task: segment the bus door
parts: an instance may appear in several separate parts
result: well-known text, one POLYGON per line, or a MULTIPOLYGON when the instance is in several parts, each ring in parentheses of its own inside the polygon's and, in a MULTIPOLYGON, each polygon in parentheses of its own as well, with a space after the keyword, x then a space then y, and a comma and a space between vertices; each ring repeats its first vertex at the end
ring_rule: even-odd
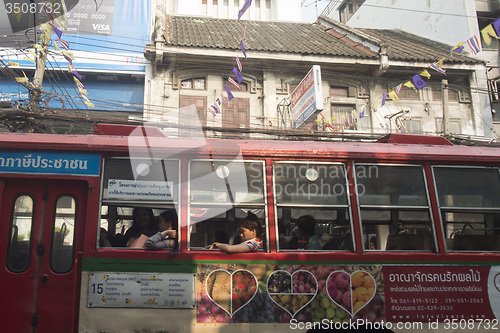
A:
POLYGON ((2 267, 0 271, 2 298, 0 305, 0 314, 3 332, 72 332, 77 320, 75 307, 78 301, 78 254, 82 252, 87 190, 87 183, 82 181, 60 180, 8 179, 3 178, 0 182, 3 186, 0 216, 0 255, 2 267))

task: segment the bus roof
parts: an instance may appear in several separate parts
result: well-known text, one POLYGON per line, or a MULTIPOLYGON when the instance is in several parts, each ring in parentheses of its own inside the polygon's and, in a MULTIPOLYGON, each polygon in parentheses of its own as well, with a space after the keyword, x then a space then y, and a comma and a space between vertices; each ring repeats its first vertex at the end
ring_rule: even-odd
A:
POLYGON ((402 135, 394 135, 378 142, 349 142, 315 141, 244 140, 226 139, 184 138, 172 138, 164 136, 149 136, 82 135, 38 134, 24 133, 0 133, 0 149, 9 150, 35 150, 99 152, 105 155, 128 155, 132 150, 136 153, 149 155, 153 152, 154 156, 161 157, 161 152, 166 149, 181 156, 184 152, 186 155, 197 154, 208 154, 219 157, 241 151, 244 156, 259 158, 266 157, 282 157, 299 158, 308 156, 317 159, 364 159, 381 161, 386 160, 414 160, 471 161, 485 163, 500 163, 500 149, 492 147, 462 146, 449 145, 440 139, 432 141, 433 136, 423 141, 422 136, 402 135))

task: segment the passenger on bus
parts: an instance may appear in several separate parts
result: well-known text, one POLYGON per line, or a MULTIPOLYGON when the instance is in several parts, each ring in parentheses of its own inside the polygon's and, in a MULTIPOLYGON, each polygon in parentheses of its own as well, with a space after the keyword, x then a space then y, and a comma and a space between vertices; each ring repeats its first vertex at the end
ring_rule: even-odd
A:
POLYGON ((305 243, 303 249, 308 250, 321 250, 322 248, 319 238, 315 231, 316 225, 316 221, 314 217, 310 215, 304 215, 299 217, 297 221, 297 235, 299 239, 299 244, 301 239, 305 243))
POLYGON ((110 237, 108 232, 105 228, 101 227, 100 230, 100 236, 99 240, 100 244, 100 247, 110 247, 112 246, 110 241, 109 238, 110 237))
POLYGON ((214 244, 215 242, 220 243, 229 243, 229 237, 227 232, 223 230, 219 229, 216 229, 214 233, 214 244))
POLYGON ((121 246, 134 247, 138 247, 142 248, 144 244, 137 244, 138 239, 144 239, 144 240, 153 235, 157 232, 154 214, 151 208, 134 208, 132 213, 133 221, 132 225, 127 231, 121 240, 121 246))
POLYGON ((251 212, 247 212, 247 217, 240 222, 238 226, 237 233, 239 235, 241 235, 242 243, 233 245, 218 242, 214 242, 210 247, 210 249, 219 249, 224 252, 230 254, 235 253, 239 253, 254 252, 260 249, 263 249, 263 242, 259 237, 261 233, 261 224, 257 216, 251 212))
POLYGON ((157 226, 158 232, 152 236, 148 238, 145 242, 144 247, 149 250, 158 250, 171 249, 176 248, 177 240, 178 217, 175 210, 166 210, 160 214, 157 218, 157 226))

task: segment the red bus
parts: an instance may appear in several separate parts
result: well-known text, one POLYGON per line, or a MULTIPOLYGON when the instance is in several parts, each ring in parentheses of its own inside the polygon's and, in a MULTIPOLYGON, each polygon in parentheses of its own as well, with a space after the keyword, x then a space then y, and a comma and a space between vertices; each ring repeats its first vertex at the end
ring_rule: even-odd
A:
POLYGON ((0 251, 3 300, 0 305, 3 332, 217 332, 229 329, 258 329, 280 331, 384 326, 400 333, 412 329, 498 329, 500 314, 500 152, 497 148, 455 146, 442 137, 393 135, 377 142, 286 141, 169 138, 156 128, 98 125, 93 135, 65 135, 0 133, 1 233, 0 251), (139 208, 158 216, 165 211, 176 211, 178 218, 178 249, 151 251, 140 245, 129 246, 124 242, 139 208), (229 254, 208 247, 215 242, 239 243, 238 224, 250 211, 257 217, 262 229, 262 247, 255 252, 229 254), (309 220, 307 230, 302 227, 302 219, 309 220))

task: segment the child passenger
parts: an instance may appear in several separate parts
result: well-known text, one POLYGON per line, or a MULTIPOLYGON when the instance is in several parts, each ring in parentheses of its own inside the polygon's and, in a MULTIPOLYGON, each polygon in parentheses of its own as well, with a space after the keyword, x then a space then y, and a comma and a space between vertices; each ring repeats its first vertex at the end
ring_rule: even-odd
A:
POLYGON ((176 248, 177 240, 178 216, 175 210, 168 210, 163 212, 158 216, 157 221, 157 227, 159 231, 145 241, 144 247, 149 250, 156 250, 173 249, 175 246, 176 248))
POLYGON ((263 248, 263 243, 259 237, 261 233, 261 225, 259 220, 255 214, 248 212, 247 217, 240 222, 238 226, 237 233, 239 235, 241 235, 242 243, 234 245, 224 243, 214 242, 210 248, 211 249, 219 249, 224 252, 230 254, 235 253, 239 253, 254 252, 258 250, 263 248))

